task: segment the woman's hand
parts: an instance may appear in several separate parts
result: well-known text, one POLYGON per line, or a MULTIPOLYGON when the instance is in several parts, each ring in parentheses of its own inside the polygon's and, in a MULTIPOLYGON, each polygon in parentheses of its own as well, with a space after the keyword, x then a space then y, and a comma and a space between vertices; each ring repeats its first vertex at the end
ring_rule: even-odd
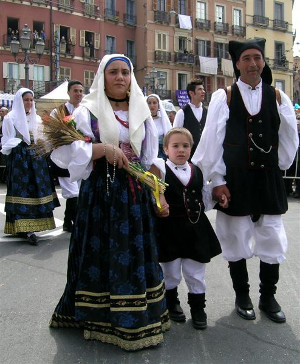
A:
POLYGON ((113 165, 115 164, 118 168, 123 168, 123 167, 127 168, 129 167, 128 160, 124 153, 123 152, 120 148, 115 146, 111 144, 107 144, 105 145, 105 149, 104 151, 107 162, 113 165))
POLYGON ((219 203, 221 207, 226 208, 227 208, 231 198, 230 192, 226 185, 221 185, 213 188, 212 193, 213 199, 219 203))

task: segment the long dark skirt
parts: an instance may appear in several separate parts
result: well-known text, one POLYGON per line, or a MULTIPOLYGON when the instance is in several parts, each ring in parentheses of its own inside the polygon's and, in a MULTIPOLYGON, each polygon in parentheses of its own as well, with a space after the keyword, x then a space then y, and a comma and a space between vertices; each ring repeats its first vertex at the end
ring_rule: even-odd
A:
POLYGON ((59 206, 59 202, 55 191, 55 187, 50 177, 48 166, 45 158, 41 157, 36 157, 34 151, 29 149, 26 143, 22 142, 12 150, 7 159, 7 193, 5 203, 6 220, 5 224, 4 233, 9 234, 15 234, 23 232, 31 232, 42 231, 55 228, 53 213, 55 207, 59 206))
POLYGON ((94 339, 117 345, 126 350, 136 350, 158 344, 163 341, 163 332, 169 328, 170 324, 164 296, 164 286, 163 275, 158 262, 156 241, 154 231, 154 220, 151 193, 146 187, 139 184, 123 170, 117 170, 115 182, 109 187, 109 195, 107 194, 106 163, 100 159, 88 179, 82 182, 79 196, 77 216, 70 242, 67 281, 64 293, 57 306, 50 322, 51 327, 83 327, 85 339, 94 339))

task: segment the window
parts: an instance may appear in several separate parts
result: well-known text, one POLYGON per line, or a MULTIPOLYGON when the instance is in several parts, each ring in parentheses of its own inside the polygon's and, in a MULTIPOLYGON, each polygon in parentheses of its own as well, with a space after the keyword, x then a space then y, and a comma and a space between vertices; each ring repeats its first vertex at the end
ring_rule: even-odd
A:
MULTIPOLYGON (((95 72, 94 71, 90 71, 86 70, 85 72, 84 70, 84 87, 89 89, 93 81, 95 76, 95 72)), ((85 93, 87 93, 90 91, 86 90, 89 91, 85 93)))
POLYGON ((33 68, 33 89, 35 93, 44 93, 45 91, 45 85, 44 70, 44 66, 34 65, 33 68))
POLYGON ((255 15, 264 16, 264 0, 255 0, 254 7, 254 13, 255 15))
POLYGON ((106 49, 105 47, 106 54, 111 54, 116 53, 116 46, 115 37, 110 36, 106 36, 106 49))
POLYGON ((59 80, 66 80, 66 79, 70 80, 71 78, 71 69, 69 68, 63 67, 59 67, 59 80))
POLYGON ((168 35, 165 33, 157 33, 156 36, 156 50, 167 51, 168 49, 168 35))
POLYGON ((284 18, 284 7, 283 3, 276 3, 275 1, 274 13, 275 11, 274 18, 274 19, 278 20, 282 20, 283 22, 284 18))
POLYGON ((115 12, 115 0, 105 0, 105 7, 110 10, 110 11, 115 12))
POLYGON ((166 0, 157 0, 157 10, 160 11, 166 11, 166 0))
POLYGON ((222 58, 226 58, 227 44, 223 43, 219 43, 215 42, 214 45, 214 56, 218 58, 220 60, 222 58))
POLYGON ((187 74, 183 74, 179 73, 178 76, 178 90, 185 90, 187 87, 187 74))
POLYGON ((275 55, 274 53, 275 63, 278 65, 282 65, 283 67, 286 59, 285 58, 284 43, 280 42, 275 42, 275 55))
POLYGON ((129 16, 135 16, 135 0, 127 0, 126 7, 126 11, 129 16))
POLYGON ((7 64, 8 68, 8 73, 7 78, 11 79, 15 79, 18 80, 19 78, 19 65, 14 63, 9 63, 7 64))
POLYGON ((211 42, 206 40, 201 40, 197 39, 196 42, 196 47, 197 55, 200 56, 206 57, 210 57, 211 53, 211 42))
POLYGON ((216 20, 214 21, 224 23, 225 21, 225 11, 224 6, 217 5, 216 8, 216 12, 215 17, 216 15, 216 20))
POLYGON ((234 9, 233 12, 233 25, 237 26, 241 26, 242 24, 242 14, 241 10, 237 9, 234 9))
POLYGON ((187 15, 187 1, 185 0, 178 0, 178 13, 183 15, 187 15))
POLYGON ((181 37, 181 35, 178 39, 178 50, 179 52, 183 52, 187 51, 187 38, 185 37, 181 37))
POLYGON ((284 93, 285 91, 285 81, 281 80, 275 80, 274 85, 275 83, 275 88, 276 88, 283 91, 284 93))
POLYGON ((136 63, 136 55, 135 46, 135 42, 130 40, 127 40, 126 49, 126 54, 128 58, 132 61, 133 65, 137 64, 136 63))
POLYGON ((197 1, 196 6, 196 18, 199 19, 206 20, 206 3, 202 1, 197 1))

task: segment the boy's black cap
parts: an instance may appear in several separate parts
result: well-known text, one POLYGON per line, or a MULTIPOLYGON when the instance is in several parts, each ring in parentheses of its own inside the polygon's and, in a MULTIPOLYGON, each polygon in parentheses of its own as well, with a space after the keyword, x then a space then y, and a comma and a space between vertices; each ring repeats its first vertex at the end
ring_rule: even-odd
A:
MULTIPOLYGON (((263 38, 258 38, 254 39, 249 39, 243 42, 239 41, 229 41, 229 52, 231 56, 233 64, 234 71, 237 79, 238 79, 240 75, 240 71, 236 67, 236 63, 239 59, 241 54, 248 49, 255 49, 259 50, 262 54, 263 58, 265 59, 264 51, 265 49, 265 44, 266 40, 263 38)), ((265 66, 262 72, 261 77, 264 83, 271 85, 272 81, 272 74, 270 69, 267 63, 265 63, 265 66)))

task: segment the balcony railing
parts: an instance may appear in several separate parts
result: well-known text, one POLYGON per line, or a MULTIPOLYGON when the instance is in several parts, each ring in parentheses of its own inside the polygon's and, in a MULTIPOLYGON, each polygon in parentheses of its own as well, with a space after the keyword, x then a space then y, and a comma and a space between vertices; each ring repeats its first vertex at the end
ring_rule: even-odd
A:
POLYGON ((155 51, 155 61, 160 62, 170 62, 171 60, 171 53, 166 51, 155 51))
POLYGON ((33 4, 43 5, 47 6, 49 1, 50 0, 30 0, 30 3, 33 4))
POLYGON ((171 20, 171 18, 170 13, 162 11, 155 11, 154 14, 154 21, 156 22, 165 23, 169 24, 171 20))
POLYGON ((197 19, 199 18, 195 19, 195 26, 197 29, 206 30, 210 30, 211 28, 211 21, 206 19, 197 19))
POLYGON ((123 20, 126 25, 136 26, 136 16, 128 13, 125 13, 124 16, 123 20))
POLYGON ((214 22, 214 31, 218 33, 222 33, 227 34, 229 30, 229 25, 228 23, 218 22, 214 22))
POLYGON ((156 94, 163 100, 164 99, 171 99, 171 90, 161 89, 155 89, 154 92, 156 94))
POLYGON ((104 19, 107 20, 113 21, 115 22, 119 22, 119 11, 117 11, 113 9, 109 8, 105 8, 104 11, 104 19))
POLYGON ((73 12, 74 10, 74 0, 58 0, 57 3, 57 5, 58 9, 62 9, 69 12, 73 12))
POLYGON ((86 17, 87 16, 98 18, 100 15, 100 13, 97 6, 96 5, 86 4, 85 2, 84 6, 83 13, 86 17))
POLYGON ((261 27, 268 27, 269 25, 269 18, 264 16, 256 15, 254 15, 253 20, 253 24, 261 27))
POLYGON ((246 28, 242 26, 236 25, 232 25, 232 34, 238 36, 244 37, 246 34, 246 28))
POLYGON ((287 31, 288 29, 288 22, 282 20, 276 19, 274 19, 273 22, 273 28, 277 30, 287 31))
POLYGON ((178 63, 190 64, 194 64, 195 60, 194 54, 181 52, 176 52, 175 55, 175 62, 178 63))
POLYGON ((95 60, 100 58, 99 55, 100 54, 99 49, 95 49, 90 47, 83 47, 83 59, 86 60, 95 60))

